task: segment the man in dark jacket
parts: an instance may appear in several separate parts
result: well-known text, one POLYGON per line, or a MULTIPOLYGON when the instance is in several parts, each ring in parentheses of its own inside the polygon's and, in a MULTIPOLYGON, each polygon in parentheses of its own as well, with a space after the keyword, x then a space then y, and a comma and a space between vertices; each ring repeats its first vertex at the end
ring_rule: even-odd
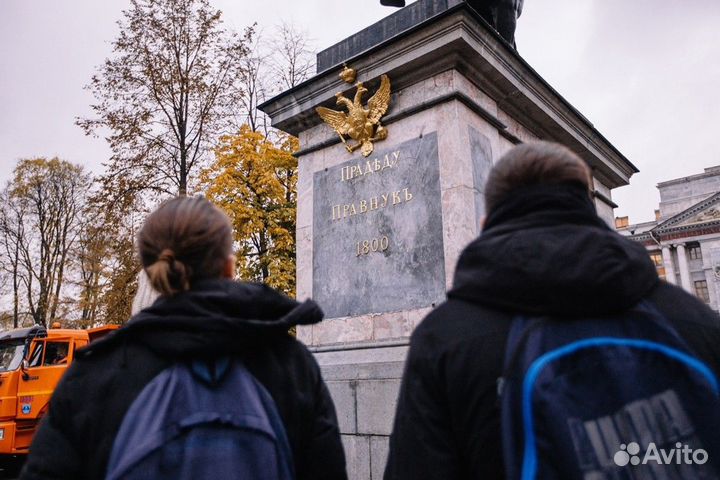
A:
POLYGON ((286 332, 293 326, 317 323, 323 318, 320 308, 310 300, 300 304, 264 286, 217 279, 198 282, 190 291, 159 300, 151 307, 139 313, 122 329, 78 352, 51 401, 50 409, 32 444, 30 456, 22 475, 22 479, 104 479, 113 441, 126 412, 143 387, 165 368, 178 361, 223 355, 239 356, 252 374, 269 392, 283 421, 293 455, 297 479, 346 479, 345 462, 334 407, 317 365, 310 352, 286 332))
POLYGON ((560 145, 539 142, 515 147, 495 165, 485 189, 487 215, 482 235, 468 246, 459 259, 452 290, 448 292, 448 300, 426 317, 413 333, 395 419, 385 479, 505 479, 502 456, 498 383, 502 373, 507 338, 513 315, 548 315, 558 319, 619 313, 646 299, 654 303, 694 351, 716 374, 720 371, 720 329, 716 314, 695 297, 659 279, 644 247, 621 237, 597 217, 591 197, 589 169, 578 157, 560 145))

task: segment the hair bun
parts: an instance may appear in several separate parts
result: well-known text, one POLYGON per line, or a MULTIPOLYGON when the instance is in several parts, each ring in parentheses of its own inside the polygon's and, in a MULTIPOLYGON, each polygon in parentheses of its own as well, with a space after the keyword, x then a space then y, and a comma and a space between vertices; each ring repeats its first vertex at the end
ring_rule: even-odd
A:
POLYGON ((164 296, 171 296, 190 289, 192 282, 204 278, 222 278, 226 261, 232 251, 233 241, 232 227, 227 215, 202 197, 188 197, 184 196, 167 200, 148 216, 138 235, 138 246, 142 263, 154 289, 164 296))
POLYGON ((160 254, 158 257, 158 261, 164 261, 171 265, 175 262, 175 256, 174 252, 170 249, 164 249, 160 254))

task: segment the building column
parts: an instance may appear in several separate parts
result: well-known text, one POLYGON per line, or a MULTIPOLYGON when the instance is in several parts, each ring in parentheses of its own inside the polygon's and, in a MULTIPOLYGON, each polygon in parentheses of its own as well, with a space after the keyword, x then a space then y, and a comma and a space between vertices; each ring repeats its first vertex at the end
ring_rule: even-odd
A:
POLYGON ((684 289, 690 293, 695 294, 694 290, 691 284, 690 275, 686 251, 684 244, 677 244, 676 247, 678 255, 681 284, 684 289))
POLYGON ((665 270, 665 278, 667 282, 673 284, 677 284, 677 280, 675 275, 674 264, 673 260, 672 253, 670 246, 662 246, 662 254, 663 262, 665 270))

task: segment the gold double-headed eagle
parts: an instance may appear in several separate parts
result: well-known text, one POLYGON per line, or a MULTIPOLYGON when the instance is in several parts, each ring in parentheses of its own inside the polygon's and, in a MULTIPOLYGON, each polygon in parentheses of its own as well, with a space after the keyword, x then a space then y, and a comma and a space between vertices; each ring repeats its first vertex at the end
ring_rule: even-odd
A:
MULTIPOLYGON (((353 152, 359 148, 363 156, 368 157, 374 150, 373 142, 386 139, 389 131, 379 122, 386 112, 390 103, 391 93, 390 80, 384 73, 381 77, 381 83, 379 88, 376 92, 368 101, 365 107, 362 102, 362 96, 369 91, 360 81, 356 85, 356 92, 352 101, 339 92, 335 94, 337 105, 344 105, 347 109, 347 113, 317 106, 316 111, 324 121, 334 129, 349 152, 353 152), (346 140, 346 136, 358 143, 350 145, 346 140)), ((355 78, 355 71, 346 67, 339 76, 349 83, 353 82, 355 78)))

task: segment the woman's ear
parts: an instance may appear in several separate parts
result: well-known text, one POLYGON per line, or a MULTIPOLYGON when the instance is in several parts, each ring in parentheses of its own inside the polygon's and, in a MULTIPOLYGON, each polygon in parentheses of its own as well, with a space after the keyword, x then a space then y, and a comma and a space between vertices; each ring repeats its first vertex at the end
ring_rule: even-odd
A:
POLYGON ((229 255, 226 259, 223 270, 223 278, 233 279, 235 276, 235 269, 236 257, 233 255, 229 255))

